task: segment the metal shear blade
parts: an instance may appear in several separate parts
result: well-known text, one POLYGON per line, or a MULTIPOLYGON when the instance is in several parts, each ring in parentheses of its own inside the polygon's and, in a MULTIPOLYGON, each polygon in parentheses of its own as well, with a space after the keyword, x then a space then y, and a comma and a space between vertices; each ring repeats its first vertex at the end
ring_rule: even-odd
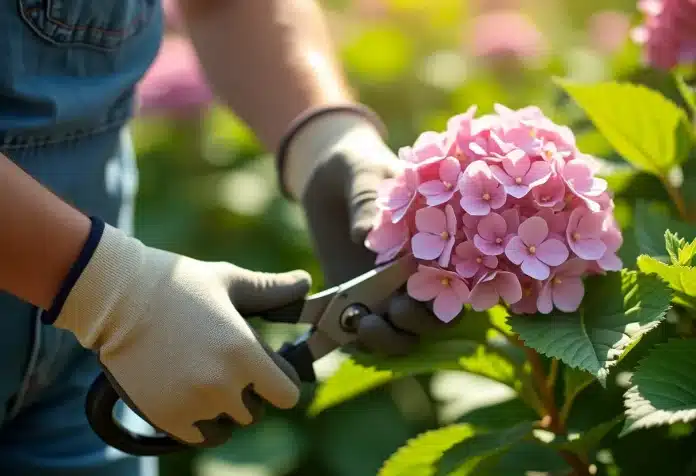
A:
POLYGON ((295 343, 305 342, 315 361, 332 351, 357 339, 357 327, 359 319, 371 313, 378 313, 382 311, 381 307, 391 295, 404 285, 408 279, 415 271, 417 264, 412 256, 404 256, 344 283, 306 298, 298 323, 308 323, 314 326, 295 343))

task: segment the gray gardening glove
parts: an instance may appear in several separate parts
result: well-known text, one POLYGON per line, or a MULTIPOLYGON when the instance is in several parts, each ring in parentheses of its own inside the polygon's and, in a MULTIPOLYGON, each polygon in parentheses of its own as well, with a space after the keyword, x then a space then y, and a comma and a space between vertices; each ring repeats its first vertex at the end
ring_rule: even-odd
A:
POLYGON ((102 223, 103 233, 95 233, 98 223, 93 225, 86 249, 93 243, 92 255, 64 300, 45 313, 45 322, 72 332, 83 347, 97 351, 100 361, 128 404, 153 426, 188 444, 218 444, 225 440, 231 425, 216 425, 208 423, 219 416, 225 416, 242 426, 254 422, 260 415, 262 399, 277 407, 286 409, 297 405, 300 393, 298 376, 290 364, 263 344, 242 316, 284 306, 303 298, 310 288, 310 276, 304 271, 275 274, 254 272, 225 262, 205 262, 150 247, 116 229, 102 223))
MULTIPOLYGON (((287 193, 302 203, 305 211, 311 236, 328 286, 340 284, 375 267, 375 255, 364 246, 365 239, 372 226, 376 212, 377 186, 395 173, 399 164, 398 159, 383 141, 375 126, 366 117, 351 111, 336 111, 317 116, 301 126, 289 142, 282 175, 287 193)), ((405 289, 385 302, 382 315, 370 315, 361 320, 358 332, 358 344, 371 352, 390 355, 406 354, 417 343, 419 335, 444 326, 425 305, 408 297, 405 289)))

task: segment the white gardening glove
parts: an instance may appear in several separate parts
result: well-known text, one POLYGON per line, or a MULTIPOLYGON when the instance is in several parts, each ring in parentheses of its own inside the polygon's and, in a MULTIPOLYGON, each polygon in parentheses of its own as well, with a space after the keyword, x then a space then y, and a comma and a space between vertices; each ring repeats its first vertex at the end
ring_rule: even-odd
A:
POLYGON ((204 262, 149 247, 107 224, 100 239, 95 229, 105 225, 95 220, 92 229, 92 241, 96 233, 98 243, 86 266, 63 302, 46 314, 58 315, 53 325, 73 332, 82 346, 96 351, 102 364, 138 413, 155 427, 188 444, 205 444, 205 440, 217 439, 214 426, 202 423, 225 415, 241 425, 252 423, 260 406, 260 401, 248 401, 249 389, 276 407, 286 409, 296 405, 299 398, 299 379, 290 364, 262 344, 242 316, 280 307, 302 299, 310 288, 310 276, 304 271, 275 274, 254 272, 223 262, 204 262))

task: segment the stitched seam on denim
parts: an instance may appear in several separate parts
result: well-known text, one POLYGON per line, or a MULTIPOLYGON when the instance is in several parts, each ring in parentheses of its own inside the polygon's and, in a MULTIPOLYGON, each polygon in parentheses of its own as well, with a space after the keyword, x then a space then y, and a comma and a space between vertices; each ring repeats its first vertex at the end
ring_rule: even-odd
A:
MULTIPOLYGON (((41 38, 57 46, 68 45, 83 47, 99 51, 112 51, 118 48, 122 44, 142 32, 147 24, 152 20, 155 7, 157 6, 152 5, 148 7, 146 12, 141 12, 139 17, 133 20, 141 22, 133 28, 127 33, 122 33, 120 38, 113 39, 115 34, 109 32, 117 32, 120 30, 113 30, 101 29, 98 27, 72 27, 60 23, 55 20, 45 8, 37 7, 29 7, 25 6, 24 0, 18 0, 17 4, 20 15, 26 24, 41 38), (44 23, 49 22, 59 28, 66 28, 71 35, 77 31, 81 32, 90 30, 99 31, 112 38, 111 43, 108 40, 99 42, 79 41, 72 39, 61 41, 46 31, 44 23), (37 21, 31 18, 30 13, 35 11, 44 12, 44 21, 37 21)), ((124 28, 123 32, 127 32, 124 28)))
POLYGON ((128 121, 128 117, 107 122, 95 128, 87 130, 81 130, 66 133, 60 137, 48 139, 43 139, 40 135, 36 138, 30 135, 20 135, 5 139, 4 143, 0 144, 0 151, 20 150, 30 147, 38 147, 36 148, 65 143, 74 140, 78 140, 91 137, 97 134, 109 131, 116 127, 120 127, 128 121), (20 143, 11 143, 18 141, 20 143))
MULTIPOLYGON (((52 23, 61 28, 72 31, 82 31, 95 30, 110 35, 121 35, 129 31, 136 31, 142 22, 147 18, 145 13, 141 12, 137 17, 133 19, 129 25, 120 29, 108 29, 97 26, 92 26, 70 25, 62 22, 52 16, 49 10, 45 10, 45 15, 46 21, 52 23)), ((29 14, 35 11, 41 12, 45 9, 38 7, 22 7, 25 13, 29 14)))
POLYGON ((14 402, 12 408, 8 411, 7 420, 13 419, 23 407, 29 390, 30 384, 38 365, 40 350, 42 346, 42 329, 43 325, 41 321, 42 310, 38 309, 35 315, 34 336, 32 348, 28 364, 14 402))

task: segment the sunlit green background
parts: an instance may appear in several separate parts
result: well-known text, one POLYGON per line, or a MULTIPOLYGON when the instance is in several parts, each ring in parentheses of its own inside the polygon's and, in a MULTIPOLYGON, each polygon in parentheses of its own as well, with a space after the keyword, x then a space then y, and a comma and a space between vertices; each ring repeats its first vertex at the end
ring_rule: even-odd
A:
MULTIPOLYGON (((324 0, 328 16, 348 74, 361 99, 380 113, 390 129, 389 144, 395 148, 410 144, 422 130, 441 128, 448 117, 478 103, 480 112, 489 112, 496 101, 514 108, 536 103, 560 122, 576 120, 578 111, 568 106, 550 80, 556 74, 591 81, 619 76, 637 65, 638 57, 620 24, 597 29, 594 14, 604 10, 623 11, 634 26, 638 20, 633 0, 529 0, 514 3, 535 22, 544 40, 546 53, 519 63, 513 57, 481 59, 473 57, 472 21, 483 8, 463 0, 324 0), (614 51, 600 40, 613 34, 620 36, 619 48, 614 51)), ((321 274, 310 247, 300 209, 279 196, 272 158, 260 147, 251 133, 230 114, 215 108, 195 118, 139 118, 134 125, 141 173, 136 232, 148 244, 203 259, 227 260, 246 267, 274 272, 303 267, 312 273, 317 288, 321 287, 321 274)), ((303 405, 291 412, 268 411, 266 419, 256 427, 239 431, 227 445, 213 450, 187 453, 163 459, 161 473, 166 476, 374 476, 382 462, 407 439, 445 419, 454 419, 465 411, 510 397, 504 390, 461 375, 447 374, 401 380, 311 418, 306 414, 313 390, 308 387, 303 405)), ((611 150, 587 127, 579 129, 582 150, 610 158, 611 150)), ((269 340, 276 346, 293 332, 294 328, 266 329, 269 340)), ((322 376, 330 373, 337 360, 328 358, 317 367, 322 376)), ((502 27, 495 33, 515 45, 515 30, 502 27)), ((616 210, 624 226, 630 226, 629 217, 621 215, 621 202, 616 210)))

